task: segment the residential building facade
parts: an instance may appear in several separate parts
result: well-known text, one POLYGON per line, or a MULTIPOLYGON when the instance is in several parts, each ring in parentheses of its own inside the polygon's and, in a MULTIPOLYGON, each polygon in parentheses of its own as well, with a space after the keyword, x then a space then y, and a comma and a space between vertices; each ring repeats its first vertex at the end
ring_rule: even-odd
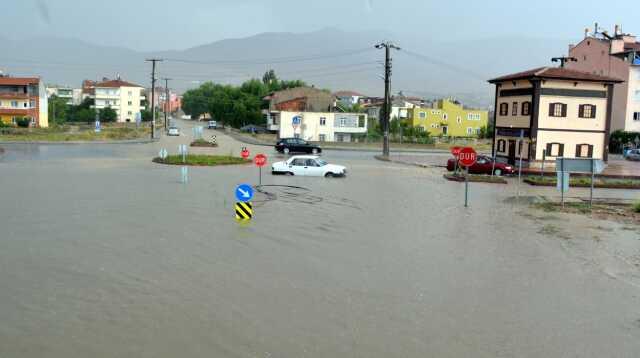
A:
POLYGON ((45 86, 40 78, 32 77, 27 78, 23 77, 0 76, 0 121, 9 124, 17 124, 18 119, 28 118, 30 122, 30 127, 48 127, 48 103, 45 86))
POLYGON ((310 87, 297 87, 275 92, 263 98, 263 100, 269 101, 269 110, 288 111, 328 112, 332 112, 335 105, 334 96, 329 92, 310 87))
POLYGON ((543 67, 492 79, 488 81, 496 86, 495 109, 495 128, 493 146, 493 153, 502 160, 515 164, 520 158, 528 165, 544 160, 553 161, 558 157, 579 158, 594 158, 607 160, 609 137, 613 107, 614 84, 621 83, 619 79, 563 68, 543 67))
POLYGON ((433 136, 472 137, 476 137, 481 133, 481 128, 488 125, 488 111, 484 110, 464 108, 461 104, 449 99, 442 99, 435 102, 432 108, 416 107, 409 109, 406 121, 410 127, 420 128, 433 136))
POLYGON ((633 35, 623 33, 617 25, 612 36, 605 32, 596 32, 590 35, 585 32, 585 38, 575 46, 569 45, 569 57, 574 57, 576 61, 567 62, 566 68, 587 72, 594 74, 613 77, 625 81, 615 85, 613 104, 611 130, 640 131, 640 44, 633 35))
POLYGON ((82 100, 82 90, 64 86, 47 86, 46 89, 47 95, 49 98, 54 95, 59 98, 65 99, 67 105, 79 105, 82 100))
POLYGON ((347 107, 349 107, 360 103, 361 98, 366 98, 368 97, 358 92, 352 91, 339 91, 334 93, 334 95, 338 104, 347 107))
POLYGON ((93 97, 94 101, 94 108, 100 110, 109 107, 115 110, 117 114, 117 122, 135 122, 144 107, 142 103, 145 97, 143 95, 144 87, 118 79, 115 80, 108 80, 95 84, 93 97))
POLYGON ((367 130, 367 115, 359 113, 317 112, 277 111, 267 111, 267 128, 278 133, 279 138, 287 138, 294 137, 301 138, 308 141, 329 142, 346 142, 357 141, 359 137, 365 135, 367 130), (294 126, 294 117, 300 117, 300 124, 294 126))

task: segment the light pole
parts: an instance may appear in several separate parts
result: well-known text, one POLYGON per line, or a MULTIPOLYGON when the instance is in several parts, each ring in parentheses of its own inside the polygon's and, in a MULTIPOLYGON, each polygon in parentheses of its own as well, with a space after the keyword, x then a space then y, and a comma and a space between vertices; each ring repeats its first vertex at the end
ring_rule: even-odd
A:
POLYGON ((400 50, 401 49, 390 42, 389 41, 385 42, 382 42, 374 46, 377 49, 385 48, 385 91, 384 100, 383 137, 383 156, 389 156, 389 133, 390 111, 391 104, 390 101, 390 81, 392 64, 391 63, 392 61, 390 52, 392 48, 393 49, 400 50))

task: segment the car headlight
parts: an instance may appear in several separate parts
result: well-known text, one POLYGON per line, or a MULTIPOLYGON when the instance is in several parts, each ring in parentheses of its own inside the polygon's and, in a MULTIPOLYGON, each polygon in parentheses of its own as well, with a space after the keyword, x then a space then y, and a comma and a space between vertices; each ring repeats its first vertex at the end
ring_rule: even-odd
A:
POLYGON ((505 169, 507 170, 511 170, 514 168, 511 166, 505 166, 505 169))

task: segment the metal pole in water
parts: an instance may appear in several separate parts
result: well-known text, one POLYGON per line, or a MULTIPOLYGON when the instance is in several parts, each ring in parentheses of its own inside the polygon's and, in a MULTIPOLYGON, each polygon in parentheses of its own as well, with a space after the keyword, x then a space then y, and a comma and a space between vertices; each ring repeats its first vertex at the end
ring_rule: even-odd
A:
POLYGON ((466 167, 465 184, 465 207, 468 207, 468 183, 469 171, 469 167, 466 167))
POLYGON ((261 168, 263 167, 259 167, 259 186, 263 185, 261 183, 262 174, 261 173, 261 168))
POLYGON ((564 157, 562 157, 561 160, 561 170, 560 174, 561 178, 561 202, 563 209, 564 207, 564 178, 565 180, 564 171, 564 157))
POLYGON ((595 164, 594 161, 596 160, 592 158, 591 161, 591 179, 590 198, 590 209, 592 209, 593 201, 594 184, 595 172, 594 174, 595 168, 594 169, 595 164))
POLYGON ((543 149, 543 159, 541 167, 541 170, 540 175, 542 179, 544 175, 544 166, 546 159, 546 149, 543 149))

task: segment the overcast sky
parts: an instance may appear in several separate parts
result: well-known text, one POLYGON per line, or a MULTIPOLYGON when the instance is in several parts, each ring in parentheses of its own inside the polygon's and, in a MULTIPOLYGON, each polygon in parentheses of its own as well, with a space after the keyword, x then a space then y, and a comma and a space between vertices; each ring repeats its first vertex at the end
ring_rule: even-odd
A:
POLYGON ((182 49, 223 39, 276 31, 305 32, 331 27, 347 31, 376 30, 390 32, 397 36, 440 40, 444 41, 509 35, 566 39, 580 38, 584 27, 592 28, 595 21, 610 29, 619 22, 626 32, 640 33, 640 24, 636 21, 640 7, 637 1, 627 0, 604 1, 600 0, 542 0, 532 1, 510 0, 454 0, 442 1, 420 0, 320 0, 182 0, 178 1, 148 0, 9 0, 0 13, 0 20, 4 30, 0 35, 15 39, 39 36, 71 37, 102 45, 124 46, 137 50, 182 49))

